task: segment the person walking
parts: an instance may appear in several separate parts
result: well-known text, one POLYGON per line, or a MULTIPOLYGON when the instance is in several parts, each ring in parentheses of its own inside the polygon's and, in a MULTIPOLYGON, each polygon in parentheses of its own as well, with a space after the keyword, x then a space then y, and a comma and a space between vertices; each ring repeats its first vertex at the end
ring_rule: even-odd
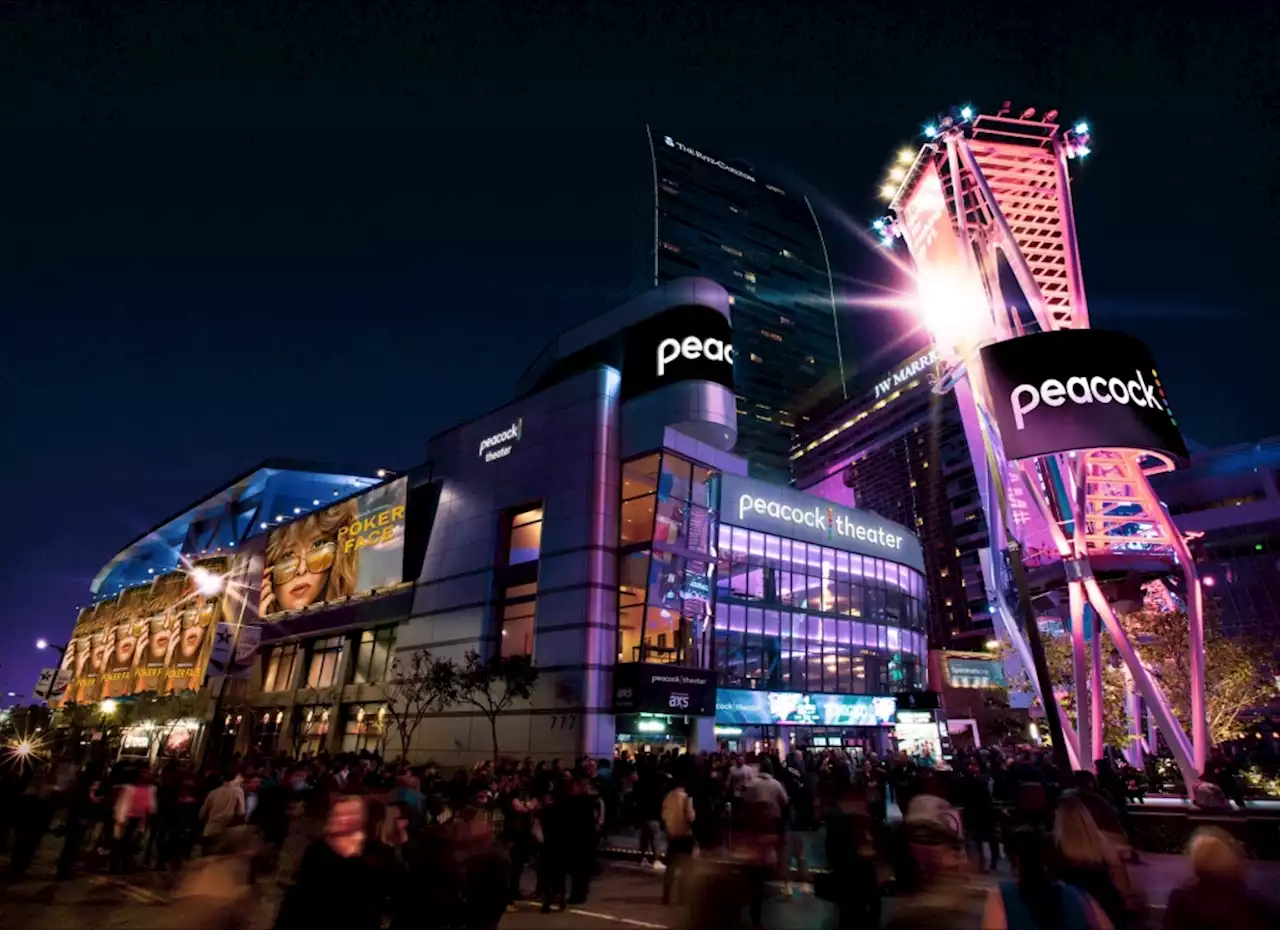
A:
POLYGON ((1084 892, 1054 879, 1049 870, 1050 842, 1042 830, 1032 826, 1025 826, 1014 829, 1005 846, 1015 869, 1015 879, 1003 881, 989 891, 981 927, 986 930, 1112 930, 1112 924, 1103 909, 1084 892))
POLYGON ((275 924, 275 930, 315 930, 319 927, 336 927, 345 930, 381 930, 379 891, 363 855, 366 839, 365 833, 367 812, 363 798, 358 796, 338 796, 329 809, 323 837, 313 842, 304 854, 295 883, 286 894, 275 924))
POLYGON ((119 787, 113 808, 113 837, 110 869, 113 873, 132 872, 139 834, 145 829, 157 810, 155 787, 151 782, 149 769, 141 768, 133 774, 132 779, 119 787))
POLYGON ((880 921, 881 905, 876 871, 877 857, 864 785, 850 783, 846 780, 836 782, 838 793, 826 812, 825 849, 828 872, 815 879, 815 892, 821 897, 832 902, 837 907, 837 925, 840 930, 855 930, 862 927, 877 927, 880 921))
POLYGON ((57 862, 56 876, 57 880, 69 880, 72 876, 73 866, 89 832, 94 824, 99 801, 98 794, 101 782, 101 769, 94 764, 81 772, 70 791, 65 826, 65 835, 62 849, 57 862))
POLYGON ((20 877, 25 874, 39 846, 41 840, 48 829, 54 812, 53 784, 52 778, 37 773, 31 777, 24 791, 16 798, 13 814, 14 835, 12 856, 10 862, 10 875, 20 877))
POLYGON ((258 842, 251 828, 240 826, 229 828, 218 835, 211 847, 210 854, 189 865, 170 904, 169 914, 173 926, 189 930, 247 930, 251 925, 255 904, 251 880, 252 860, 258 849, 258 842))
POLYGON ((1056 877, 1090 895, 1108 916, 1112 924, 1120 930, 1134 922, 1141 909, 1137 904, 1131 880, 1112 841, 1098 828, 1084 797, 1073 792, 1067 792, 1061 797, 1055 816, 1053 837, 1057 854, 1056 877))
POLYGON ((597 840, 596 834, 598 819, 597 798, 590 793, 586 777, 579 775, 572 781, 566 807, 567 847, 567 865, 570 883, 569 904, 581 904, 587 901, 590 882, 594 869, 597 840))
POLYGON ((694 825, 696 818, 694 803, 687 790, 687 776, 682 776, 664 798, 662 805, 662 822, 667 835, 667 870, 664 876, 662 900, 663 905, 670 903, 677 879, 694 852, 694 825))
POLYGON ((202 845, 208 843, 211 847, 213 839, 230 827, 243 823, 246 811, 245 798, 242 788, 240 775, 236 774, 228 777, 210 791, 200 809, 199 818, 204 824, 202 835, 202 845))
POLYGON ((550 913, 553 902, 561 911, 565 909, 565 887, 569 842, 566 809, 567 800, 562 789, 558 792, 547 794, 538 812, 536 832, 541 834, 541 844, 538 856, 538 885, 542 900, 541 913, 550 913))
POLYGON ((1163 930, 1259 930, 1280 926, 1280 915, 1273 906, 1252 892, 1247 886, 1246 863, 1237 844, 1228 834, 1218 828, 1202 827, 1193 834, 1187 852, 1193 874, 1170 894, 1162 925, 1163 930))

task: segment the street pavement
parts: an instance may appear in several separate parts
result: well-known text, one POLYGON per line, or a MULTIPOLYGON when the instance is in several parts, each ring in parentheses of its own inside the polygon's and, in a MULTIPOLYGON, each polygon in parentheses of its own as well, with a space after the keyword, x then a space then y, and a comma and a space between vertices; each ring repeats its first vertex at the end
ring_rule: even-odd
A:
MULTIPOLYGON (((88 872, 62 884, 52 880, 55 843, 47 841, 27 878, 16 881, 0 880, 0 928, 28 930, 177 930, 167 903, 175 876, 142 869, 123 878, 88 872)), ((662 876, 631 861, 609 861, 592 885, 588 903, 544 916, 535 902, 520 901, 502 920, 501 930, 675 930, 685 926, 681 907, 661 905, 662 876)), ((835 925, 832 906, 814 897, 804 885, 788 898, 777 884, 765 908, 764 925, 771 930, 821 930, 835 925)), ((1144 891, 1158 927, 1158 914, 1172 889, 1188 875, 1185 860, 1177 856, 1147 854, 1144 865, 1133 867, 1133 877, 1144 891)), ((281 891, 271 880, 259 884, 252 930, 270 930, 279 904, 281 891)), ((1254 862, 1253 883, 1263 893, 1273 897, 1280 888, 1280 862, 1254 862)), ((525 892, 532 892, 532 871, 525 873, 525 892)), ((982 875, 979 880, 990 883, 998 876, 982 875)), ((0 855, 0 869, 8 870, 6 858, 0 855)), ((886 903, 886 916, 892 913, 894 900, 886 903)))

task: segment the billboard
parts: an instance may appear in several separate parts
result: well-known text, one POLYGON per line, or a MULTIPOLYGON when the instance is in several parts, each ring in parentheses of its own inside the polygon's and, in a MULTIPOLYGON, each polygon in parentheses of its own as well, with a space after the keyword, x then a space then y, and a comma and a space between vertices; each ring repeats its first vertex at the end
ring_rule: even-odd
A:
POLYGON ((732 391, 734 354, 730 321, 725 315, 709 307, 690 305, 668 309, 640 321, 625 333, 624 358, 620 395, 624 401, 673 383, 695 380, 717 383, 732 391))
POLYGON ((967 246, 957 233, 937 167, 931 161, 921 169, 918 181, 902 204, 900 228, 914 261, 919 311, 944 361, 963 354, 968 346, 982 341, 994 329, 991 312, 967 246))
POLYGON ((716 700, 716 724, 844 726, 888 726, 894 722, 896 699, 890 696, 838 694, 809 694, 793 692, 718 689, 716 700))
POLYGON ((748 528, 790 539, 803 541, 885 559, 924 571, 923 554, 919 540, 905 528, 870 512, 836 505, 817 497, 794 489, 740 476, 725 474, 718 477, 720 523, 748 528))
POLYGON ((1186 446, 1170 409, 1151 354, 1142 341, 1123 333, 1089 329, 1037 333, 987 345, 980 352, 987 385, 988 401, 999 428, 1005 456, 1011 461, 1055 452, 1101 448, 1123 448, 1161 452, 1179 460, 1187 457, 1186 446))
POLYGON ((260 547, 250 545, 234 556, 219 556, 190 562, 181 569, 158 577, 151 583, 123 591, 118 597, 82 611, 68 644, 64 665, 71 682, 65 692, 66 700, 84 703, 142 692, 172 693, 202 688, 215 630, 220 623, 254 623, 262 566, 260 547))
POLYGON ((403 477, 271 530, 267 537, 265 560, 260 581, 260 615, 265 621, 282 612, 298 610, 402 583, 407 479, 403 477))
POLYGON ((985 659, 947 655, 945 659, 946 670, 949 686, 955 688, 973 688, 982 689, 1007 687, 1007 680, 1003 661, 998 659, 985 659))

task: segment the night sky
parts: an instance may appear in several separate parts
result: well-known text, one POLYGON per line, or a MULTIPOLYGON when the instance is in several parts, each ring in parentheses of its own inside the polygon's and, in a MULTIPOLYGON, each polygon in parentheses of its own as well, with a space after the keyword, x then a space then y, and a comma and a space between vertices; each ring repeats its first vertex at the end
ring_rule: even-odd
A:
MULTIPOLYGON (((1057 20, 983 19, 967 5, 896 4, 872 15, 863 4, 578 4, 464 3, 366 5, 347 14, 326 5, 275 5, 7 4, 0 8, 0 289, 3 470, 9 544, 0 574, 0 690, 27 694, 47 656, 32 647, 38 635, 64 642, 94 574, 126 542, 267 456, 405 467, 423 460, 429 435, 506 401, 516 377, 546 339, 641 290, 652 226, 646 122, 720 158, 738 157, 827 204, 826 229, 864 227, 880 208, 873 198, 892 154, 940 110, 967 102, 992 111, 1005 99, 1091 121, 1096 152, 1076 174, 1074 196, 1093 325, 1133 331, 1152 345, 1179 420, 1192 440, 1210 447, 1280 433, 1280 411, 1262 391, 1280 329, 1272 280, 1280 234, 1280 69, 1273 67, 1280 29, 1276 12, 1148 13, 1126 24, 1058 4, 1057 20)), ((834 258, 849 293, 901 280, 850 232, 832 233, 834 258)), ((889 314, 848 311, 866 373, 898 359, 884 344, 905 322, 889 314)))

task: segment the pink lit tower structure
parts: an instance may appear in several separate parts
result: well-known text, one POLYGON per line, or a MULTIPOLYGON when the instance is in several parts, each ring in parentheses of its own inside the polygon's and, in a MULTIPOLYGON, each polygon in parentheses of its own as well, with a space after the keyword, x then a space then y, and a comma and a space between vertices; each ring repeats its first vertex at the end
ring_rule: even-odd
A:
POLYGON ((1088 124, 1059 125, 1056 112, 1010 114, 1008 103, 993 116, 962 106, 925 128, 922 148, 900 151, 881 190, 890 214, 873 224, 887 247, 902 239, 913 260, 919 310, 940 358, 935 390, 957 392, 992 542, 982 561, 994 618, 1017 652, 1073 766, 1091 768, 1103 749, 1102 630, 1114 645, 1128 673, 1130 732, 1140 736, 1139 695, 1190 786, 1204 768, 1208 747, 1204 692, 1202 598, 1199 580, 1185 541, 1150 486, 1148 476, 1175 468, 1186 452, 1151 356, 1135 338, 1091 329, 1071 199, 1071 170, 1089 154, 1091 138, 1088 124), (1182 574, 1189 627, 1190 737, 1175 715, 1157 674, 1143 664, 1117 619, 1118 579, 1136 577, 1182 574), (1039 633, 1026 582, 1028 570, 1067 594, 1077 714, 1074 724, 1050 693, 1045 701, 1039 633))

